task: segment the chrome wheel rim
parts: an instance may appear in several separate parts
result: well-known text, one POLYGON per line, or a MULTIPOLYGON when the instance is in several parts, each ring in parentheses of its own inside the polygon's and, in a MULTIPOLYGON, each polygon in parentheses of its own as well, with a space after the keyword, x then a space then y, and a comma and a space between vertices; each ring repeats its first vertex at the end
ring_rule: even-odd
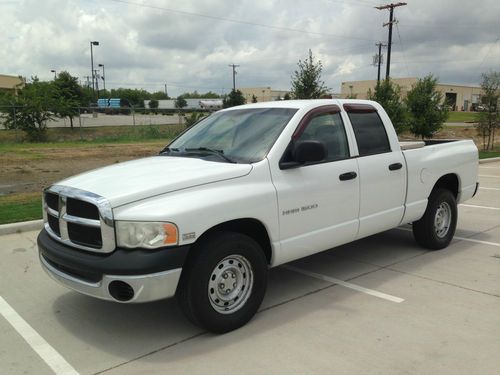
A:
POLYGON ((451 222, 452 217, 452 213, 450 205, 446 202, 442 202, 438 207, 435 214, 434 223, 435 232, 438 238, 442 238, 446 236, 449 230, 451 222))
POLYGON ((217 264, 211 273, 208 286, 208 296, 212 307, 218 312, 222 314, 230 314, 236 312, 244 306, 251 294, 254 280, 253 272, 250 262, 244 257, 240 255, 231 255, 226 257, 217 264))

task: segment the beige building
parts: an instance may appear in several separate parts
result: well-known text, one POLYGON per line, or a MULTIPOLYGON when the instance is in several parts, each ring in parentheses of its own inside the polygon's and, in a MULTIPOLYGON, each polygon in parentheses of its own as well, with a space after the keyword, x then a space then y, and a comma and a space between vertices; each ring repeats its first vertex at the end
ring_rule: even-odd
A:
POLYGON ((246 100, 246 103, 252 103, 252 99, 255 94, 258 102, 262 102, 279 100, 283 99, 286 94, 290 94, 290 91, 282 90, 274 90, 269 87, 256 87, 252 88, 239 88, 243 95, 246 100))
MULTIPOLYGON (((479 103, 479 99, 481 92, 481 88, 478 86, 473 86, 455 85, 438 83, 436 87, 442 94, 444 101, 451 106, 452 110, 461 111, 470 111, 475 104, 479 103)), ((367 99, 367 95, 369 88, 373 91, 376 85, 377 80, 366 80, 362 81, 354 81, 342 82, 341 87, 341 97, 345 98, 354 96, 359 99, 367 99)), ((392 81, 400 86, 402 96, 405 97, 407 93, 417 81, 418 79, 414 77, 410 77, 406 78, 392 78, 392 81)))
POLYGON ((17 90, 24 87, 25 83, 24 79, 20 77, 16 76, 6 75, 0 74, 0 91, 5 92, 10 92, 17 93, 17 90))

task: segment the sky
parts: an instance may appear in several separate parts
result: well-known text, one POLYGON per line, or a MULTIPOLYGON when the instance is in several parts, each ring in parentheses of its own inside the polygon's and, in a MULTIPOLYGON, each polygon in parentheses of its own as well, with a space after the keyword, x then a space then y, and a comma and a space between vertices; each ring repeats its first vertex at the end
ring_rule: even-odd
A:
MULTIPOLYGON (((227 93, 232 87, 232 69, 228 64, 237 64, 236 87, 268 87, 281 90, 290 90, 291 75, 297 68, 297 61, 307 59, 309 48, 323 66, 322 77, 330 91, 339 92, 342 81, 376 79, 378 69, 372 65, 379 41, 387 43, 388 29, 382 25, 389 20, 389 11, 373 8, 386 2, 370 0, 87 0, 0 0, 0 74, 21 75, 29 79, 34 75, 45 81, 54 78, 50 70, 67 71, 85 82, 90 72, 90 41, 100 41, 94 48, 94 65, 105 64, 106 88, 129 87, 163 92, 166 83, 169 96, 176 96, 188 91, 227 93)), ((422 77, 432 73, 441 83, 479 85, 482 72, 500 71, 500 0, 406 0, 407 5, 396 8, 391 63, 391 77, 422 77)))

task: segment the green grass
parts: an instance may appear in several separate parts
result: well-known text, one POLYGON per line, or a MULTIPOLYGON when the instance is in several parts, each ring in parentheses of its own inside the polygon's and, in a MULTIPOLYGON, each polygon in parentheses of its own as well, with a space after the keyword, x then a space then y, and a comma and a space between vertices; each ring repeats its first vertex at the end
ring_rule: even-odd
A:
POLYGON ((6 196, 0 196, 0 224, 2 224, 40 219, 42 218, 42 212, 41 193, 24 193, 20 194, 14 194, 6 196))
POLYGON ((447 122, 473 122, 477 121, 478 112, 454 112, 450 111, 448 117, 447 122))
POLYGON ((170 125, 111 126, 80 128, 51 128, 47 129, 45 134, 46 142, 28 142, 24 132, 12 130, 0 130, 0 146, 4 144, 29 144, 38 147, 43 147, 48 144, 56 144, 58 147, 66 143, 69 145, 88 144, 96 144, 125 143, 139 141, 150 141, 166 139, 171 139, 176 136, 185 129, 185 125, 172 124, 170 125))
POLYGON ((495 149, 497 150, 489 151, 479 151, 479 158, 482 159, 498 157, 500 157, 500 149, 495 149))

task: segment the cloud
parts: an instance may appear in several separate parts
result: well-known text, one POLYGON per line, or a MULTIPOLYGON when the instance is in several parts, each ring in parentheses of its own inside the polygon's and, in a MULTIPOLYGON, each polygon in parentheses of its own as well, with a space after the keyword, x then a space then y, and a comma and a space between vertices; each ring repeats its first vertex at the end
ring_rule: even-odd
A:
MULTIPOLYGON (((90 40, 98 40, 101 44, 94 48, 94 64, 103 63, 106 67, 107 87, 135 87, 161 91, 166 82, 169 87, 169 94, 176 95, 189 90, 226 92, 232 86, 231 63, 239 64, 236 84, 242 87, 269 86, 279 89, 289 89, 291 75, 296 68, 298 60, 307 58, 308 48, 323 64, 323 78, 327 86, 339 91, 341 81, 376 78, 376 68, 370 65, 376 51, 375 42, 387 40, 387 28, 381 25, 388 20, 388 12, 373 9, 380 1, 316 0, 242 0, 237 2, 226 0, 187 0, 182 2, 161 0, 90 1, 23 0, 0 2, 0 33, 2 73, 52 79, 51 69, 66 70, 82 79, 90 73, 90 40)), ((500 3, 495 0, 476 2, 454 1, 408 0, 408 5, 394 10, 398 25, 394 28, 391 73, 394 77, 421 76, 432 73, 447 83, 479 84, 481 72, 499 68, 500 48, 498 25, 500 3)))

